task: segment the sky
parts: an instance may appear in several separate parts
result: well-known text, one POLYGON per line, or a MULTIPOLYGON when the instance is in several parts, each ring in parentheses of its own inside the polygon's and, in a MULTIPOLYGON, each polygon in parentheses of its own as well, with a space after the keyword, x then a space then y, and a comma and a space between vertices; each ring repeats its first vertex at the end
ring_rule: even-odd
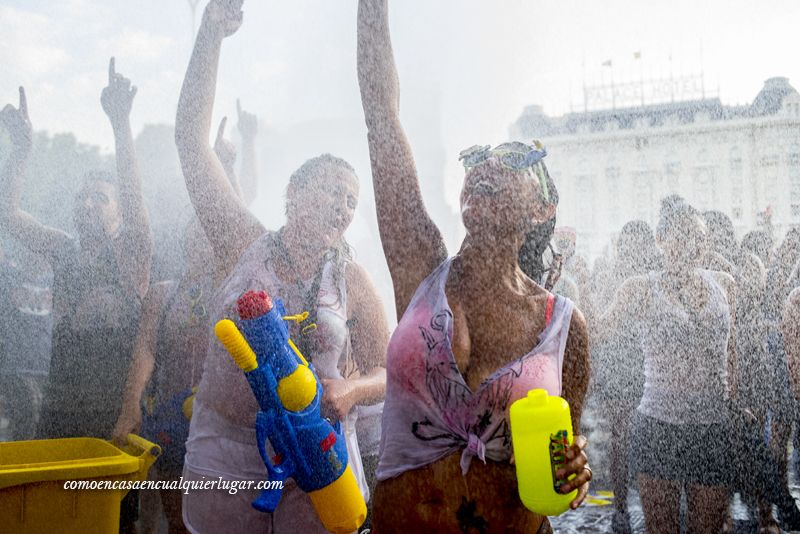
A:
MULTIPOLYGON (((543 107, 545 114, 562 114, 582 106, 582 85, 704 73, 709 92, 717 91, 724 104, 750 103, 769 76, 786 76, 800 88, 800 3, 797 0, 390 0, 390 24, 401 84, 401 118, 418 157, 428 148, 444 151, 445 199, 453 208, 457 203, 463 172, 456 159, 460 150, 475 144, 498 144, 508 139, 509 125, 532 103, 543 107)), ((180 87, 192 45, 192 22, 189 0, 0 0, 0 105, 17 104, 17 86, 25 85, 31 118, 36 130, 75 133, 79 140, 113 151, 112 131, 99 103, 99 94, 107 81, 108 57, 116 56, 117 71, 130 78, 138 89, 131 118, 135 135, 147 124, 173 123, 180 87)), ((356 0, 245 0, 243 27, 223 42, 214 123, 224 115, 235 115, 235 98, 258 116, 271 145, 261 167, 279 189, 262 188, 252 209, 268 227, 276 227, 282 217, 282 196, 268 194, 282 189, 291 171, 305 159, 326 151, 346 157, 364 178, 370 170, 361 104, 356 77, 356 0)), ((381 257, 374 227, 370 180, 362 180, 362 199, 354 226, 366 244, 362 258, 381 257)), ((199 0, 194 26, 198 25, 206 0, 199 0)), ((375 269, 386 271, 381 261, 375 260, 375 269)), ((385 290, 387 274, 378 275, 385 290)))
MULTIPOLYGON (((548 114, 561 114, 582 101, 581 84, 608 80, 612 73, 616 81, 668 75, 671 65, 675 74, 705 72, 706 88, 718 88, 724 103, 749 103, 768 76, 783 75, 800 85, 800 31, 800 2, 778 0, 758 2, 736 0, 652 1, 392 0, 390 20, 402 85, 412 88, 403 94, 403 115, 415 114, 415 92, 440 91, 444 143, 453 157, 462 148, 479 142, 498 143, 507 137, 508 126, 527 104, 540 104, 548 114), (600 66, 612 59, 612 68, 600 66)), ((16 85, 26 85, 35 128, 53 132, 72 131, 82 140, 111 149, 110 129, 99 106, 99 94, 105 82, 107 59, 115 54, 119 71, 132 79, 139 89, 132 119, 135 132, 147 123, 171 123, 191 44, 190 0, 140 0, 133 2, 90 0, 1 0, 0 29, 4 45, 0 50, 0 102, 16 102, 16 85)), ((223 44, 217 114, 233 112, 235 97, 275 128, 317 118, 362 118, 355 72, 355 16, 357 3, 353 0, 246 0, 244 26, 223 44)), ((205 2, 201 0, 196 15, 198 22, 205 2)))

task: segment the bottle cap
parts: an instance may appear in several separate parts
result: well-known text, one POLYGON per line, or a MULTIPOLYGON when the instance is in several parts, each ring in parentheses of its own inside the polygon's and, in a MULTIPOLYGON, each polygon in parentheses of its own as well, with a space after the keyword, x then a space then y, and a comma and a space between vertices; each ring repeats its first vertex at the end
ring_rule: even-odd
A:
POLYGON ((548 392, 544 389, 533 389, 529 391, 527 396, 529 405, 532 406, 543 406, 547 404, 548 392))

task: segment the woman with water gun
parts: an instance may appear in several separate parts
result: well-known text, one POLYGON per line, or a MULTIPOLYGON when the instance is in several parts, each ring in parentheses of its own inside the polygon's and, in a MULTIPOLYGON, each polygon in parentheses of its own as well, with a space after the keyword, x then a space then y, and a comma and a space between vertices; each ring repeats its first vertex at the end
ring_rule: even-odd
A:
MULTIPOLYGON (((556 191, 542 160, 546 152, 540 144, 510 143, 494 148, 477 146, 461 153, 466 172, 461 197, 462 219, 468 233, 455 257, 449 259, 440 233, 425 208, 411 150, 399 119, 399 84, 389 36, 387 0, 361 0, 358 15, 358 74, 367 127, 377 211, 383 247, 393 282, 397 315, 402 317, 390 341, 387 358, 387 386, 373 524, 378 534, 397 532, 548 532, 548 519, 530 511, 521 504, 512 457, 508 410, 511 403, 536 387, 566 398, 571 406, 573 431, 580 435, 581 409, 589 378, 587 336, 583 317, 568 299, 552 295, 524 273, 519 253, 529 235, 555 215, 556 191)), ((566 461, 557 476, 571 479, 559 489, 563 494, 578 490, 572 508, 583 502, 592 475, 584 449, 587 440, 579 435, 565 451, 566 461)), ((544 251, 546 243, 526 248, 544 251)))
POLYGON ((603 341, 615 332, 630 331, 639 338, 644 356, 645 387, 632 424, 634 463, 648 531, 676 532, 680 530, 680 500, 682 489, 686 488, 688 510, 686 518, 688 532, 720 532, 728 506, 728 486, 732 480, 730 441, 728 437, 729 401, 736 396, 735 281, 729 274, 701 268, 707 251, 707 227, 699 212, 679 196, 672 195, 663 199, 655 240, 663 253, 663 264, 660 270, 629 278, 619 288, 612 303, 592 327, 593 340, 603 341))
MULTIPOLYGON (((267 231, 246 208, 230 186, 224 170, 208 142, 221 43, 243 24, 242 0, 211 0, 205 10, 181 93, 176 121, 176 142, 189 194, 225 279, 210 307, 210 319, 236 318, 236 300, 248 290, 263 290, 280 297, 292 314, 308 311, 311 317, 301 325, 290 323, 290 338, 296 340, 301 353, 310 357, 324 387, 323 408, 327 416, 342 423, 349 458, 367 499, 354 428, 354 405, 377 403, 383 396, 385 385, 384 357, 388 336, 385 313, 366 271, 353 261, 343 235, 353 219, 360 189, 353 169, 346 161, 327 154, 308 160, 291 176, 287 192, 286 224, 278 231, 267 231)), ((256 444, 255 417, 259 407, 243 374, 217 340, 211 340, 194 408, 185 461, 184 479, 214 478, 264 480, 267 474, 256 444)), ((293 531, 310 533, 325 531, 307 495, 289 479, 274 514, 262 514, 250 506, 258 491, 239 491, 235 496, 220 492, 192 492, 184 496, 184 521, 191 531, 210 532, 293 531)))

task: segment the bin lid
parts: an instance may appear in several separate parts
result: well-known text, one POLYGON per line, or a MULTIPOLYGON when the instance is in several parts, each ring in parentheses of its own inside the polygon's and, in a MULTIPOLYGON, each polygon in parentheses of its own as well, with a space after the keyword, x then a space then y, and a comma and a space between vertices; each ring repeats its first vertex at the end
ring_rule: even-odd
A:
POLYGON ((118 475, 132 474, 140 470, 140 459, 125 452, 107 441, 96 438, 65 438, 60 439, 0 442, 0 489, 13 486, 38 482, 60 480, 79 480, 118 475))

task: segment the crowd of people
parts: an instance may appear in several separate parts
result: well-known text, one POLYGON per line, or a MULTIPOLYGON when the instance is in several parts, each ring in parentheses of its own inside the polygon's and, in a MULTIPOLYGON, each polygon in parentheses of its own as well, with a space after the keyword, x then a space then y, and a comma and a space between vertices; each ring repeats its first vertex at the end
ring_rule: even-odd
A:
MULTIPOLYGON (((546 151, 540 142, 471 147, 459 155, 465 171, 460 203, 466 238, 452 256, 426 208, 412 153, 399 114, 399 81, 389 33, 388 0, 359 0, 357 27, 357 74, 365 118, 380 239, 391 278, 398 323, 391 333, 378 290, 344 238, 359 201, 359 178, 350 163, 329 153, 310 158, 291 175, 285 194, 285 225, 266 229, 247 207, 255 196, 285 193, 258 181, 256 117, 237 105, 241 151, 225 138, 226 118, 210 144, 218 69, 224 41, 242 26, 242 0, 210 0, 205 10, 177 103, 175 142, 194 216, 179 230, 183 268, 173 280, 151 279, 155 251, 130 122, 137 90, 111 60, 100 101, 115 134, 116 173, 89 172, 72 200, 75 235, 45 225, 19 207, 34 140, 25 92, 0 111, 0 123, 13 145, 0 173, 0 233, 32 254, 0 260, 0 328, 6 334, 17 321, 12 291, 24 272, 49 267, 51 304, 51 326, 37 329, 38 346, 20 348, 5 334, 0 342, 0 372, 25 376, 19 354, 49 353, 46 386, 25 382, 5 398, 0 416, 13 422, 12 439, 93 436, 124 443, 131 432, 159 443, 164 451, 149 475, 156 480, 263 480, 268 476, 256 442, 256 403, 245 377, 210 331, 221 318, 237 318, 236 299, 249 290, 264 290, 281 298, 291 313, 308 311, 315 330, 287 323, 299 350, 311 360, 324 389, 324 416, 341 424, 353 473, 370 511, 365 527, 377 532, 552 532, 549 521, 524 507, 518 496, 508 414, 510 404, 539 387, 570 402, 574 438, 559 478, 570 479, 559 491, 578 491, 571 508, 582 505, 593 476, 580 418, 589 402, 598 408, 611 436, 608 471, 614 494, 613 532, 631 532, 627 490, 635 484, 641 497, 648 533, 681 531, 681 493, 686 492, 686 532, 712 533, 731 528, 730 500, 736 492, 750 505, 763 532, 800 528, 800 512, 788 489, 788 450, 800 395, 800 229, 794 227, 777 244, 769 228, 755 229, 738 239, 732 222, 722 211, 699 211, 677 193, 662 199, 656 228, 641 220, 627 222, 593 270, 581 256, 574 229, 556 226, 559 193, 545 166, 546 151)), ((308 495, 290 479, 274 514, 252 509, 258 490, 130 492, 122 503, 121 532, 157 532, 165 521, 170 532, 325 532, 308 495)))

